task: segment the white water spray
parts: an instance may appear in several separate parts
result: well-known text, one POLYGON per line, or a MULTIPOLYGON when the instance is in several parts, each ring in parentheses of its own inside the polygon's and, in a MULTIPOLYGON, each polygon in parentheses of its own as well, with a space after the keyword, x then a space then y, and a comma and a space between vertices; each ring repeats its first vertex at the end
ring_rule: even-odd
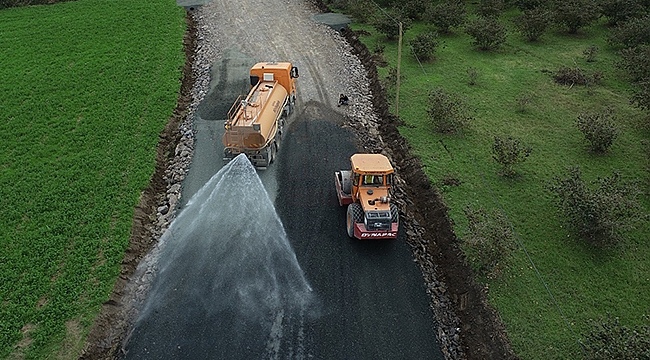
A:
POLYGON ((240 155, 227 164, 216 174, 193 196, 162 238, 163 246, 159 260, 160 268, 140 317, 145 319, 151 311, 167 311, 171 304, 203 307, 200 311, 205 314, 215 314, 222 311, 237 312, 241 316, 262 318, 288 308, 303 311, 311 299, 311 289, 299 265, 281 222, 269 197, 254 168, 245 156, 240 155))

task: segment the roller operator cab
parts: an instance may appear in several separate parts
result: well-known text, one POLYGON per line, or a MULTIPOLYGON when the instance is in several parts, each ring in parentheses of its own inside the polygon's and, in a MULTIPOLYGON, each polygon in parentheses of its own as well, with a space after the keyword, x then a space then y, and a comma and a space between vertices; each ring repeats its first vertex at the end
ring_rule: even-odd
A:
POLYGON ((224 126, 224 133, 222 140, 224 147, 223 161, 229 161, 243 152, 249 159, 253 165, 259 168, 267 168, 275 159, 283 136, 287 118, 294 110, 296 99, 296 83, 295 79, 299 76, 297 67, 288 62, 262 62, 254 65, 250 70, 250 80, 251 88, 247 95, 238 97, 229 111, 224 126))
POLYGON ((399 214, 397 206, 391 202, 391 187, 393 183, 394 169, 386 156, 379 154, 354 154, 351 158, 351 170, 343 170, 335 172, 335 182, 338 199, 341 206, 347 206, 346 222, 347 232, 351 238, 366 239, 393 239, 397 237, 399 222, 399 214))

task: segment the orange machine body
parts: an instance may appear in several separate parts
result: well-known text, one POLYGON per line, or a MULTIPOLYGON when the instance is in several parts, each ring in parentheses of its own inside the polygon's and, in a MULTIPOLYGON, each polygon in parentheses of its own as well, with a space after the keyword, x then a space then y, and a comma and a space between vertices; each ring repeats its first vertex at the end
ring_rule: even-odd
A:
POLYGON ((393 239, 397 237, 399 219, 397 207, 391 201, 391 187, 393 183, 394 170, 387 157, 380 154, 354 154, 351 158, 351 171, 335 171, 335 182, 338 200, 341 206, 348 206, 347 217, 348 236, 362 239, 393 239))
POLYGON ((229 111, 224 127, 222 142, 224 146, 224 160, 227 161, 244 152, 254 165, 258 167, 266 167, 272 162, 278 149, 286 118, 292 111, 295 103, 296 89, 295 80, 298 76, 297 68, 287 62, 268 62, 255 64, 250 71, 251 88, 247 96, 239 96, 229 111))

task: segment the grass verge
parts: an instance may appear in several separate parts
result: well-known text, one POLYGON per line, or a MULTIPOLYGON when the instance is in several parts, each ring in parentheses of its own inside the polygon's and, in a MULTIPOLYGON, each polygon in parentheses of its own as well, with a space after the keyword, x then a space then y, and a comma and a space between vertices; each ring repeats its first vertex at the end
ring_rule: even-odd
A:
POLYGON ((1 136, 4 150, 0 155, 0 276, 0 358, 76 358, 101 303, 107 299, 119 270, 119 265, 128 242, 134 207, 153 172, 158 137, 176 104, 183 61, 182 40, 185 29, 184 10, 170 0, 156 0, 145 2, 80 0, 52 5, 5 9, 0 12, 0 46, 3 50, 3 65, 0 69, 1 136))
MULTIPOLYGON (((400 130, 424 164, 427 175, 442 191, 458 236, 467 235, 467 221, 462 210, 467 205, 501 209, 505 212, 516 234, 518 249, 497 279, 483 279, 490 290, 488 296, 503 318, 516 354, 525 359, 577 358, 581 356, 580 340, 591 327, 591 322, 611 314, 630 326, 641 324, 648 311, 646 294, 650 293, 650 265, 646 260, 650 254, 650 226, 646 220, 628 235, 628 241, 616 250, 598 250, 588 247, 566 228, 546 187, 554 176, 564 174, 568 166, 579 165, 588 179, 607 176, 617 169, 626 180, 647 184, 647 156, 643 149, 643 140, 648 138, 646 114, 629 105, 629 86, 616 64, 617 54, 606 43, 607 30, 601 23, 574 36, 550 31, 539 43, 527 43, 511 30, 506 45, 497 52, 482 52, 475 49, 470 38, 460 30, 443 38, 434 62, 420 63, 409 53, 408 42, 420 32, 431 30, 422 24, 415 24, 405 35, 402 60, 399 114, 404 123, 400 130), (463 95, 477 120, 461 135, 437 135, 427 117, 428 92, 435 87, 463 95), (586 150, 588 145, 575 125, 578 113, 589 110, 602 110, 606 106, 614 109, 621 134, 607 155, 595 155, 586 150), (491 146, 495 136, 514 136, 534 148, 531 157, 517 168, 518 176, 511 179, 499 176, 499 165, 491 159, 491 146), (588 73, 599 71, 605 74, 601 84, 588 87, 556 85, 551 76, 562 66, 579 67, 588 73), (582 53, 590 45, 596 45, 600 50, 595 62, 587 62, 582 53), (477 85, 469 85, 469 68, 477 69, 477 85), (460 186, 445 185, 450 178, 459 180, 460 186), (519 105, 522 98, 530 99, 523 108, 519 105)), ((360 37, 370 50, 385 45, 384 56, 392 68, 397 64, 397 42, 388 42, 368 25, 354 24, 353 29, 368 31, 370 35, 360 37)), ((642 201, 646 214, 650 208, 650 201, 645 187, 642 201)), ((388 76, 388 68, 379 68, 380 76, 388 76)))

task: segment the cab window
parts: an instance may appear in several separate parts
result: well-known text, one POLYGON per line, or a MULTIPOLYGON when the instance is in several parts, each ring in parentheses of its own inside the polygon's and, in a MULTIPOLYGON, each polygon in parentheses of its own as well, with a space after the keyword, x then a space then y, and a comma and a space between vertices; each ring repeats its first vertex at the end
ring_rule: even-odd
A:
POLYGON ((366 185, 375 185, 373 186, 383 185, 383 176, 379 175, 364 175, 363 180, 363 184, 366 185))

